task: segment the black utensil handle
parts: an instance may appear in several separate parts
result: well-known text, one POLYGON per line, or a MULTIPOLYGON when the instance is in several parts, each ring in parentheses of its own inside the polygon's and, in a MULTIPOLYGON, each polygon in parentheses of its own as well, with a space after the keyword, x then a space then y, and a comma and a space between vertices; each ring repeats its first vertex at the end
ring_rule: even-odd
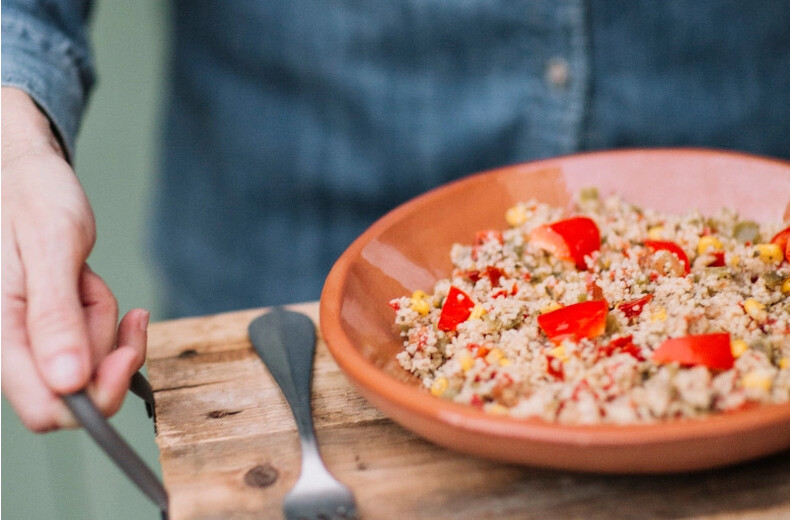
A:
MULTIPOLYGON (((94 440, 137 487, 160 509, 163 519, 167 519, 168 501, 167 494, 163 486, 156 476, 109 423, 86 393, 84 391, 63 396, 64 401, 73 414, 94 440)), ((138 395, 145 394, 146 404, 150 414, 152 410, 153 395, 147 380, 138 372, 133 379, 133 392, 138 395), (150 394, 151 402, 146 398, 150 394), (146 394, 146 388, 150 393, 146 394)))
POLYGON ((311 385, 316 337, 315 326, 310 318, 304 314, 279 307, 274 307, 270 311, 251 322, 248 328, 248 333, 254 348, 277 383, 286 399, 297 414, 303 416, 310 416, 311 385))
POLYGON ((132 377, 130 384, 130 390, 145 402, 148 417, 154 419, 154 424, 156 424, 155 413, 153 390, 148 381, 140 372, 136 372, 132 377))
POLYGON ((316 339, 315 325, 309 317, 302 313, 289 310, 283 307, 273 307, 270 311, 253 320, 248 327, 248 334, 255 350, 274 379, 290 406, 300 435, 304 439, 313 440, 315 436, 311 407, 311 388, 316 339))

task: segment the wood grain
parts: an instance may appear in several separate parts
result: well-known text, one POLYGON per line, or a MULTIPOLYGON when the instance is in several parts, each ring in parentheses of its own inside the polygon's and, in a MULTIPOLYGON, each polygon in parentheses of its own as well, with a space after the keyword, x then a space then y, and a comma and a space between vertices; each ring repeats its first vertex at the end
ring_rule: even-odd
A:
MULTIPOLYGON (((316 353, 313 406, 318 439, 328 468, 355 491, 362 518, 367 519, 593 519, 615 518, 754 519, 790 518, 790 452, 733 467, 691 474, 659 476, 600 476, 505 465, 458 454, 427 443, 384 417, 350 386, 319 339, 316 353)), ((299 474, 299 448, 296 427, 284 399, 247 340, 247 324, 265 311, 261 309, 158 323, 150 327, 148 371, 155 393, 157 417, 157 442, 173 520, 282 518, 281 502, 299 474)), ((308 303, 290 307, 318 320, 318 304, 308 303)))

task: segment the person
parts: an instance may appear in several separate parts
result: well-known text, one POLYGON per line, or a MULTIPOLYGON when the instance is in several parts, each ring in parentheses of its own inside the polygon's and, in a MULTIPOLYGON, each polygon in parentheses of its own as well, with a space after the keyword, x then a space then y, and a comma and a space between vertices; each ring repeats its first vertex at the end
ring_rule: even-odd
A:
MULTIPOLYGON (((325 3, 320 1, 219 2, 175 0, 160 186, 153 232, 156 254, 167 281, 167 302, 173 317, 317 298, 330 266, 346 246, 376 218, 403 201, 451 179, 496 166, 585 150, 643 146, 700 146, 732 149, 783 158, 790 156, 790 4, 781 0, 748 2, 549 0, 445 2, 418 0, 325 3)), ((86 22, 91 8, 86 0, 5 0, 2 5, 2 389, 28 428, 39 432, 68 426, 70 419, 57 396, 87 387, 108 416, 118 408, 131 376, 144 360, 147 312, 134 309, 116 325, 117 306, 109 287, 85 264, 96 234, 90 206, 71 167, 79 122, 94 80, 86 22)))

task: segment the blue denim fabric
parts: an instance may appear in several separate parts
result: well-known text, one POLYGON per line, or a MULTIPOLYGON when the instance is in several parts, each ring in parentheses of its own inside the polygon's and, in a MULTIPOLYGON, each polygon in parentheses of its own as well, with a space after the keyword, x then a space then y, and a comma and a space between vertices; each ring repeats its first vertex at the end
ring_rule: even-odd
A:
MULTIPOLYGON (((161 187, 153 226, 155 250, 166 275, 173 314, 192 314, 318 298, 326 274, 342 250, 373 221, 396 205, 436 185, 486 168, 583 150, 619 147, 677 145, 719 147, 790 158, 790 2, 780 0, 747 2, 564 0, 463 1, 425 0, 211 2, 207 0, 175 0, 173 16, 173 54, 170 68, 161 187)), ((5 0, 3 70, 5 79, 5 0)))
POLYGON ((2 86, 14 86, 26 91, 47 114, 63 143, 69 157, 73 157, 74 143, 89 92, 94 82, 93 64, 87 36, 87 22, 91 2, 87 0, 78 0, 39 2, 31 0, 4 0, 0 5, 2 20, 2 86))

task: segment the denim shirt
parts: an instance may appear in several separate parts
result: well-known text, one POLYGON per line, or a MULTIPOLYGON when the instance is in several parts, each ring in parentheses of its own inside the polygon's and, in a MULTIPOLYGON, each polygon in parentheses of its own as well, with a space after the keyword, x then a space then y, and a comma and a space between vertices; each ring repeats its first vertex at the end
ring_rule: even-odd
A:
MULTIPOLYGON (((173 54, 170 64, 160 188, 153 225, 156 254, 167 276, 173 314, 193 314, 318 298, 326 274, 343 249, 374 220, 398 204, 441 183, 488 168, 584 150, 642 146, 707 146, 790 159, 790 1, 743 2, 566 0, 463 1, 425 0, 211 2, 207 0, 176 0, 173 12, 173 54)), ((48 113, 71 150, 92 75, 85 35, 85 2, 50 1, 47 8, 26 2, 3 0, 3 82, 25 87, 48 113)))

